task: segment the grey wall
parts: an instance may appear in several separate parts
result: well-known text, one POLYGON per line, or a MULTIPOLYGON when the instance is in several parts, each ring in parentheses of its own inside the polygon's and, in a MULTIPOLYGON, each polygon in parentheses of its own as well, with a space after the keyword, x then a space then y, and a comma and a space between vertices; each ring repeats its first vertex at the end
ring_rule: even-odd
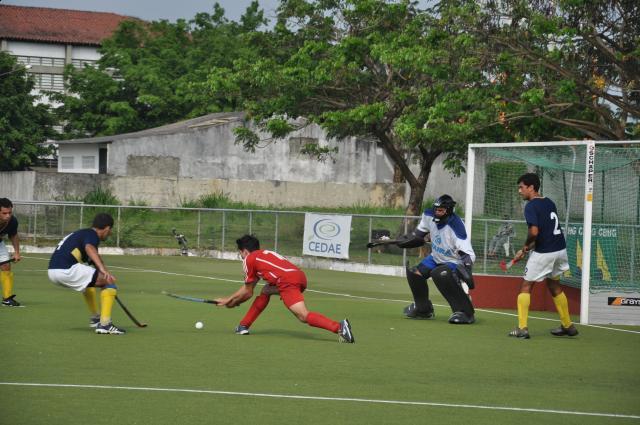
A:
POLYGON ((392 167, 376 144, 352 138, 339 142, 328 138, 318 126, 310 126, 292 134, 289 139, 264 141, 254 153, 246 152, 243 147, 234 143, 233 129, 240 125, 237 121, 226 124, 195 129, 182 133, 148 136, 114 141, 109 145, 108 173, 117 176, 153 176, 173 178, 258 180, 263 181, 267 180, 312 183, 323 182, 371 184, 376 183, 391 183, 392 167), (330 160, 322 162, 299 153, 300 139, 315 139, 321 147, 338 147, 338 153, 330 160))

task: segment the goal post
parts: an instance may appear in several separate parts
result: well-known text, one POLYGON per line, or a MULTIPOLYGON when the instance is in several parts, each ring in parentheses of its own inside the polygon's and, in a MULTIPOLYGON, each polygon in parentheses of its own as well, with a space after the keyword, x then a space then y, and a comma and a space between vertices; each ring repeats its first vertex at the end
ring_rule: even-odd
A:
MULTIPOLYGON (((536 172, 541 178, 541 194, 553 200, 557 206, 560 225, 566 239, 570 268, 560 279, 563 284, 581 289, 580 323, 640 325, 640 141, 560 141, 556 142, 470 144, 468 150, 465 222, 477 255, 475 271, 490 274, 503 274, 499 267, 500 261, 510 258, 524 243, 527 235, 527 227, 523 217, 524 203, 518 195, 517 178, 527 172, 536 172)), ((523 275, 524 260, 507 271, 512 275, 523 275)))

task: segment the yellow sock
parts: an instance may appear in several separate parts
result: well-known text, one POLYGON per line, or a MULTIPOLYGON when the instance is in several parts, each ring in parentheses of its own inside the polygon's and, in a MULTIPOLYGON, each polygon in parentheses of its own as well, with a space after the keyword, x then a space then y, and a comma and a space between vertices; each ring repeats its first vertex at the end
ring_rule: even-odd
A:
POLYGON ((14 275, 12 271, 0 271, 0 281, 2 285, 2 289, 3 299, 9 298, 13 293, 14 275))
POLYGON ((92 315, 95 316, 98 314, 97 295, 95 287, 87 287, 83 293, 82 293, 85 301, 92 315))
POLYGON ((101 308, 100 321, 101 325, 106 325, 111 323, 111 314, 113 305, 117 292, 115 288, 104 288, 101 292, 101 308))
POLYGON ((572 322, 570 316, 568 304, 568 301, 564 292, 562 292, 553 298, 557 310, 559 314, 561 323, 563 327, 567 328, 571 326, 572 322))
POLYGON ((521 330, 528 327, 528 313, 530 304, 530 300, 531 296, 530 293, 520 293, 517 298, 518 322, 518 326, 521 330))

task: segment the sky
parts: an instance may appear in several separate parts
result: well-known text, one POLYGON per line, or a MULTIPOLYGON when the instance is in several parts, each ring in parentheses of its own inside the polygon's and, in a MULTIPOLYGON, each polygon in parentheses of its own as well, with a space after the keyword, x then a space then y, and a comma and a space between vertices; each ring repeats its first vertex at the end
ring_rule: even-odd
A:
MULTIPOLYGON (((164 19, 173 22, 181 18, 188 20, 192 19, 196 13, 203 12, 212 13, 215 0, 180 0, 174 1, 160 0, 26 0, 0 0, 0 4, 7 5, 43 7, 78 10, 109 12, 135 17, 148 21, 164 19)), ((252 0, 216 0, 224 8, 226 17, 231 20, 237 21, 250 4, 252 0)), ((275 14, 275 9, 280 2, 277 0, 259 0, 259 4, 265 12, 265 16, 272 21, 275 14)))

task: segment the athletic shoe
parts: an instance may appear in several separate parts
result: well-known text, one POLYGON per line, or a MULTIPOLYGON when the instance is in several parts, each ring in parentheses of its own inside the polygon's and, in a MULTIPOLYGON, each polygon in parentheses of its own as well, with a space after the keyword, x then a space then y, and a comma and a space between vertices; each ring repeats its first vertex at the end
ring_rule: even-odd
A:
POLYGON ((552 335, 557 336, 570 336, 572 337, 578 335, 578 331, 573 324, 566 328, 565 328, 561 325, 560 327, 553 329, 550 331, 552 335))
POLYGON ((515 337, 521 339, 530 339, 530 335, 529 334, 528 329, 521 329, 516 327, 515 329, 510 332, 509 332, 508 336, 513 337, 515 337))
POLYGON ((416 308, 415 303, 413 303, 404 308, 403 313, 406 318, 413 319, 430 319, 436 316, 432 308, 430 311, 419 312, 416 308))
POLYGON ((340 322, 340 327, 338 332, 339 338, 339 342, 348 343, 355 343, 355 339, 352 332, 351 326, 348 319, 344 319, 344 320, 340 322))
POLYGON ((246 335, 250 334, 249 328, 246 326, 242 325, 238 325, 235 330, 235 333, 239 335, 246 335))
POLYGON ((90 318, 89 326, 92 328, 97 328, 100 323, 100 317, 98 316, 94 316, 90 318))
POLYGON ((126 331, 117 327, 111 323, 110 323, 106 325, 98 324, 95 330, 96 335, 97 334, 104 334, 121 335, 126 333, 126 331))
POLYGON ((476 321, 473 315, 469 316, 464 312, 458 311, 460 312, 454 312, 450 317, 448 321, 451 324, 472 324, 476 321))
POLYGON ((15 297, 15 295, 11 295, 11 296, 2 300, 2 304, 3 306, 14 307, 19 307, 21 304, 14 299, 15 297))

